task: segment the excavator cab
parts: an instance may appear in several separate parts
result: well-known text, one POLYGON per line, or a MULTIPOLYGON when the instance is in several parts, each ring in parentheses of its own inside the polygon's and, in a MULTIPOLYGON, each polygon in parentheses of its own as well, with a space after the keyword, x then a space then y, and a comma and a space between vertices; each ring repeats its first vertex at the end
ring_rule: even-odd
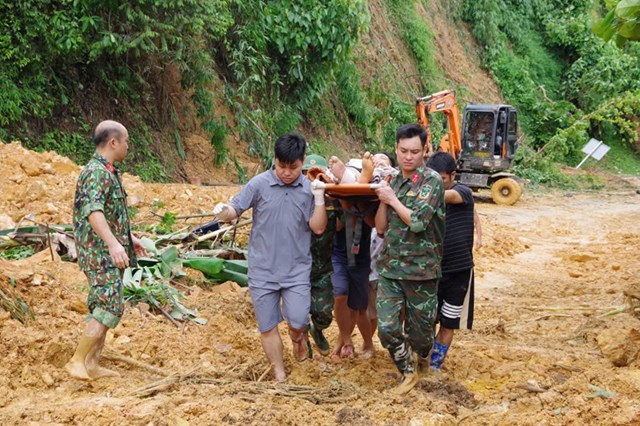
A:
POLYGON ((468 105, 463 112, 462 134, 460 162, 463 169, 472 170, 502 170, 509 169, 515 156, 518 134, 517 111, 511 105, 491 105, 480 104, 476 105, 468 105))

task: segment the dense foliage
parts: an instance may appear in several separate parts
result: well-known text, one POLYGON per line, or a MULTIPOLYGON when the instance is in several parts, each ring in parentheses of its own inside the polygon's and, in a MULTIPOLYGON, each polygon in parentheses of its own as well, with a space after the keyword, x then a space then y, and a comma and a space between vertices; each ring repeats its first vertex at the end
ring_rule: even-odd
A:
MULTIPOLYGON (((32 149, 53 149, 82 163, 92 153, 86 137, 97 120, 111 117, 123 121, 131 131, 133 153, 124 167, 148 180, 186 178, 176 166, 186 157, 181 138, 184 132, 206 134, 217 155, 216 162, 235 166, 242 181, 248 173, 238 161, 230 140, 248 140, 253 154, 269 161, 273 137, 303 126, 325 133, 337 133, 372 150, 391 148, 397 126, 415 119, 412 97, 452 86, 435 62, 433 25, 416 12, 417 7, 428 11, 434 4, 426 0, 383 0, 379 3, 416 63, 417 76, 398 75, 397 63, 378 61, 373 71, 361 46, 368 42, 369 4, 366 0, 142 0, 128 2, 110 0, 0 1, 0 140, 18 138, 32 149), (227 118, 221 110, 232 112, 227 118)), ((439 0, 455 17, 467 21, 482 48, 483 60, 508 101, 518 107, 528 141, 520 156, 519 173, 541 181, 555 180, 553 162, 575 163, 579 158, 579 150, 589 137, 603 138, 627 149, 637 144, 636 121, 640 111, 640 43, 627 43, 623 51, 607 40, 637 40, 639 0, 595 2, 588 0, 439 0), (593 26, 605 40, 592 33, 593 26)), ((323 153, 332 145, 328 140, 310 140, 312 150, 323 153)))
MULTIPOLYGON (((299 121, 299 114, 321 96, 327 88, 337 66, 348 57, 368 21, 366 2, 362 0, 293 1, 289 0, 140 0, 132 2, 85 0, 64 0, 57 2, 31 0, 22 2, 0 1, 0 92, 4 98, 0 105, 0 139, 19 138, 33 148, 53 149, 82 162, 91 151, 84 142, 95 112, 129 123, 139 159, 144 159, 148 170, 149 162, 160 155, 144 149, 154 142, 154 134, 161 131, 174 141, 179 155, 184 158, 179 131, 185 124, 179 122, 179 113, 167 83, 167 76, 177 69, 181 90, 191 94, 199 126, 209 134, 213 146, 224 155, 226 131, 224 120, 216 117, 214 83, 220 76, 228 82, 228 99, 239 111, 256 109, 259 100, 274 102, 274 110, 283 112, 261 121, 271 125, 264 135, 293 129, 299 121)), ((148 178, 161 179, 164 171, 159 171, 148 178)))
POLYGON ((607 41, 613 39, 618 47, 624 46, 629 41, 640 41, 640 0, 607 0, 606 4, 608 11, 603 18, 594 23, 594 32, 607 41))

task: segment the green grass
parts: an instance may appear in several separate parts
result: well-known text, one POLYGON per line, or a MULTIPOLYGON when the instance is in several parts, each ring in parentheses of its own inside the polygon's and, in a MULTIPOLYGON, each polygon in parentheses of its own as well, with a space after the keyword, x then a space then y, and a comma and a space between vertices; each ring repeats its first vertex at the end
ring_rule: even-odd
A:
MULTIPOLYGON (((611 149, 602 160, 598 163, 596 167, 605 171, 620 174, 636 175, 640 176, 640 153, 634 153, 629 147, 624 147, 619 143, 615 142, 610 144, 611 149)), ((596 160, 590 159, 586 162, 593 164, 596 160)))

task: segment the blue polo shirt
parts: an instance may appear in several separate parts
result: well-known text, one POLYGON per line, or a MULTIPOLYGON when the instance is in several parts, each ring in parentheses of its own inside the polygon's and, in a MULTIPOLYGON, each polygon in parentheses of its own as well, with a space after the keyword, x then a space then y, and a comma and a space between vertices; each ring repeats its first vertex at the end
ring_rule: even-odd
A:
POLYGON ((276 176, 274 168, 253 177, 234 198, 230 203, 239 216, 246 210, 253 207, 253 222, 249 241, 248 262, 248 277, 253 280, 286 283, 309 283, 312 261, 310 248, 312 232, 308 224, 315 208, 309 180, 302 174, 290 185, 285 184, 276 176))

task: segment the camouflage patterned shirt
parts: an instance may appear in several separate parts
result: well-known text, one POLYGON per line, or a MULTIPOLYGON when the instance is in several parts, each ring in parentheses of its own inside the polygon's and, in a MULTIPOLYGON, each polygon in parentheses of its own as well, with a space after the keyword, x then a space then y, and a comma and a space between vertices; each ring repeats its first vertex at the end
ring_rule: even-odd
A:
POLYGON ((313 235, 311 245, 312 262, 311 279, 312 282, 317 281, 325 275, 333 272, 331 259, 333 240, 336 229, 338 214, 336 203, 331 202, 327 202, 326 208, 328 220, 325 232, 320 235, 313 235))
POLYGON ((130 233, 130 226, 126 202, 126 194, 120 180, 120 172, 100 154, 96 153, 83 169, 79 176, 76 188, 73 212, 73 218, 78 254, 78 261, 81 271, 100 271, 105 272, 109 268, 115 268, 107 246, 95 232, 89 222, 88 217, 93 211, 102 211, 113 234, 126 250, 129 257, 131 266, 135 266, 137 262, 130 233))
POLYGON ((442 277, 440 266, 443 253, 443 243, 445 232, 445 217, 444 184, 439 174, 424 166, 417 169, 411 177, 404 179, 401 173, 393 177, 390 184, 402 204, 412 210, 410 227, 405 224, 393 208, 389 208, 387 213, 388 227, 384 237, 383 249, 378 258, 378 270, 381 275, 389 279, 402 280, 429 280, 442 277))

